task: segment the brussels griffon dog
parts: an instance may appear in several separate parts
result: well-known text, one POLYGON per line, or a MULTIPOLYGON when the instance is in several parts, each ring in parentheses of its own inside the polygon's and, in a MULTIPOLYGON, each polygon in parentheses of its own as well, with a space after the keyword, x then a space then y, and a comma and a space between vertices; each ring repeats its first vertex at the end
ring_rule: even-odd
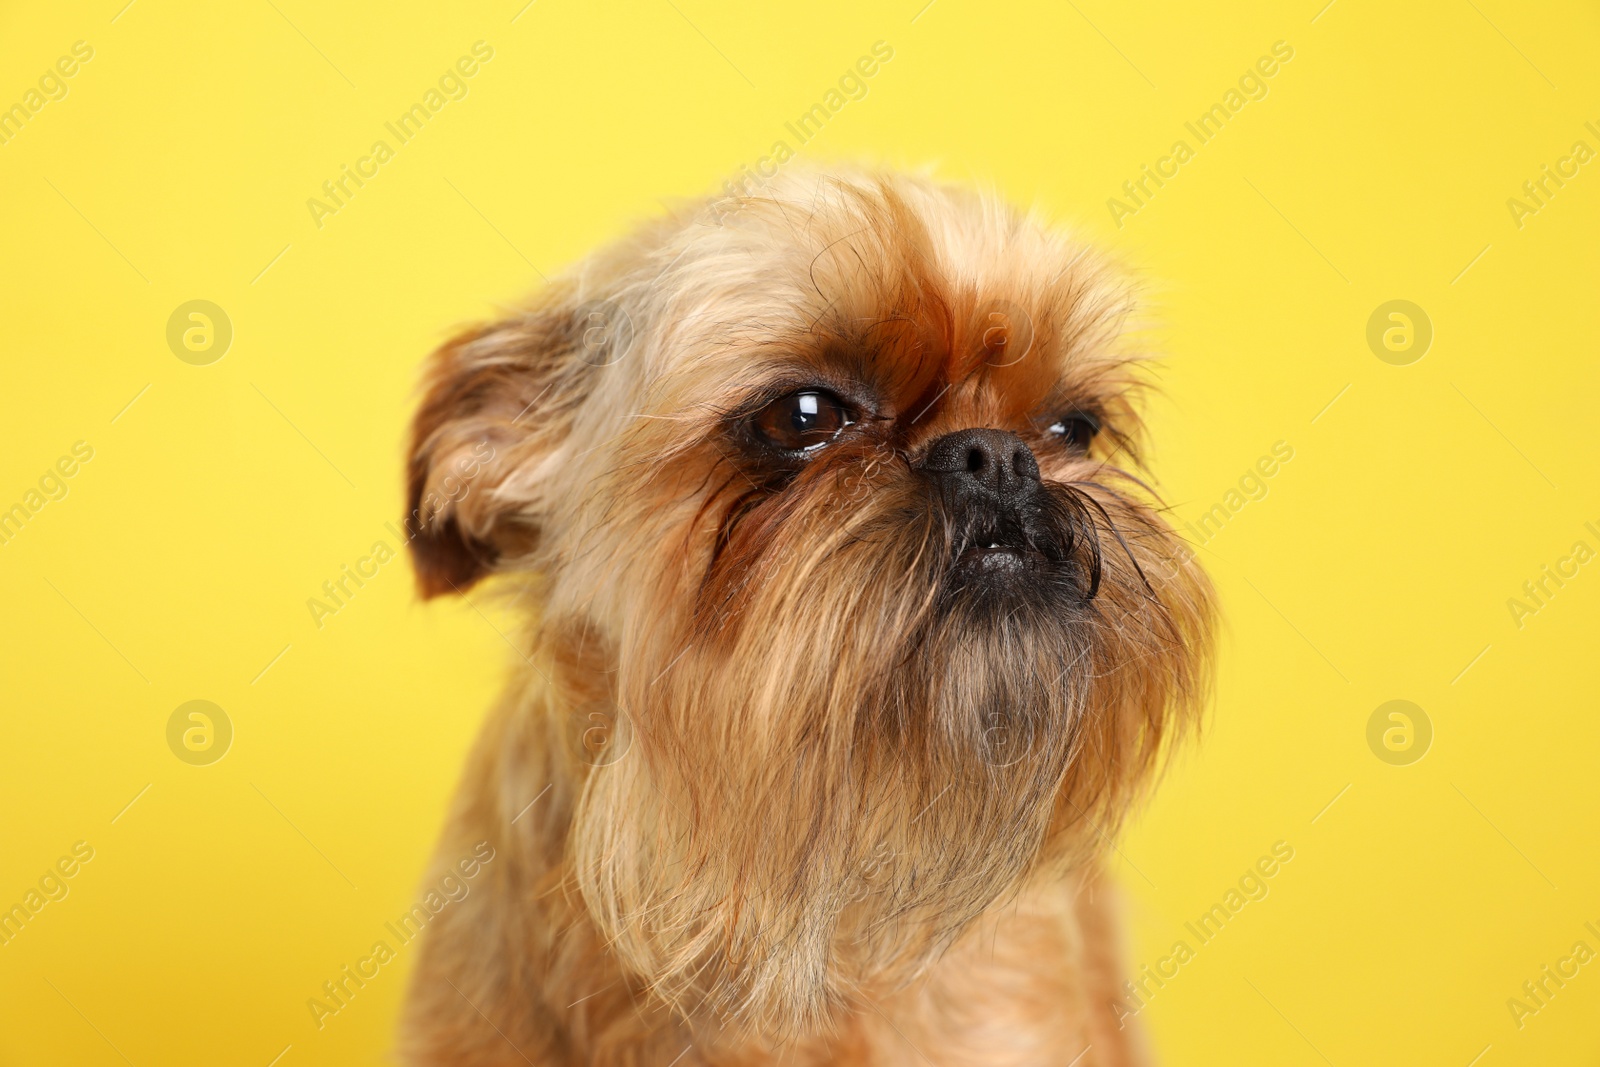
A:
POLYGON ((408 530, 422 595, 458 594, 492 574, 529 609, 514 680, 478 743, 444 833, 433 881, 487 840, 495 851, 466 895, 433 918, 404 1010, 401 1052, 414 1065, 1120 1065, 1144 1062, 1123 997, 1111 896, 1097 871, 1119 823, 1206 697, 1212 611, 1209 584, 1137 475, 1139 355, 1127 340, 1128 290, 1090 249, 989 197, 894 173, 784 174, 754 192, 684 208, 595 255, 513 315, 457 336, 432 357, 410 449, 408 530))

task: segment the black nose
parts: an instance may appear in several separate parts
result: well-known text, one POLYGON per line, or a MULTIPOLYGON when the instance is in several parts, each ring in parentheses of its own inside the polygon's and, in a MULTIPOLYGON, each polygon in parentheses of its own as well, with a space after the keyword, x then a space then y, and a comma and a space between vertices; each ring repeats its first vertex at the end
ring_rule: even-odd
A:
POLYGON ((1040 474, 1036 459, 1026 443, 1014 433, 993 429, 968 429, 947 434, 935 440, 924 455, 921 467, 952 489, 976 490, 993 496, 1001 503, 1015 503, 1027 498, 1038 489, 1040 474))

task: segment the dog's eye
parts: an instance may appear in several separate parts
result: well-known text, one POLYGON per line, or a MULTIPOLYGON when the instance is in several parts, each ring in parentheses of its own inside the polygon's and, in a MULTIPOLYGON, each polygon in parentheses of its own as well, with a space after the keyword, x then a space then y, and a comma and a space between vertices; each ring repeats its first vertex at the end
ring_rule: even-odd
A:
POLYGON ((854 421, 845 405, 832 394, 818 390, 802 390, 785 396, 769 404, 754 416, 753 425, 757 433, 774 447, 791 452, 807 452, 824 446, 854 421))
POLYGON ((1078 452, 1086 452, 1092 440, 1101 428, 1099 420, 1092 415, 1085 412, 1073 412, 1058 419, 1048 427, 1048 432, 1058 438, 1071 449, 1078 452))

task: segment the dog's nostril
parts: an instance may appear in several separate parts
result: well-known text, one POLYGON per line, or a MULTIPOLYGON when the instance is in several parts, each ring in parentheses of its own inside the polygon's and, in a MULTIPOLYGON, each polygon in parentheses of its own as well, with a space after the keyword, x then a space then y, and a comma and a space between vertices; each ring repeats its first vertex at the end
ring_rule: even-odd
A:
POLYGON ((986 456, 982 449, 978 448, 973 448, 969 450, 967 458, 967 470, 972 473, 977 473, 982 471, 986 462, 986 456))
POLYGON ((1029 461, 1030 457, 1025 454, 1023 450, 1020 449, 1013 453, 1012 460, 1012 468, 1015 474, 1019 477, 1029 477, 1029 461))

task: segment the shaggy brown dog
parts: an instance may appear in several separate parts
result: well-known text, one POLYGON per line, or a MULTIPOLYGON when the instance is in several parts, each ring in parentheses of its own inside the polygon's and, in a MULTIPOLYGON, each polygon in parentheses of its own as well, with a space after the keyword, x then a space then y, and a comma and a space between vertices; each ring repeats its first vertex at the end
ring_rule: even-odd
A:
POLYGON ((1117 946, 1096 861, 1174 734, 1197 716, 1206 686, 1212 599, 1206 581, 1134 475, 1136 359, 1122 340, 1128 293, 1088 250, 989 198, 894 174, 784 175, 751 196, 702 204, 646 227, 548 288, 521 313, 457 337, 433 357, 409 468, 412 548, 424 596, 463 591, 489 573, 513 574, 532 616, 518 675, 479 742, 444 835, 434 879, 486 839, 496 851, 469 895, 434 920, 408 998, 401 1048, 411 1064, 1037 1064, 1116 1065, 1143 1062, 1137 1039, 1119 1024, 1117 946))

